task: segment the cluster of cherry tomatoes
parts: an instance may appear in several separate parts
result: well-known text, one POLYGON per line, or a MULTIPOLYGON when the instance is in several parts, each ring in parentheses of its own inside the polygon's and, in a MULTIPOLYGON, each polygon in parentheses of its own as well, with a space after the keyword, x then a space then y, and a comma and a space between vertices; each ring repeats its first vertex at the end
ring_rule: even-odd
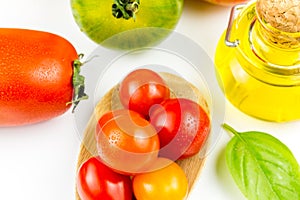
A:
POLYGON ((207 114, 200 105, 193 101, 185 98, 170 98, 171 90, 159 74, 149 69, 138 69, 128 74, 119 85, 119 98, 125 109, 113 110, 102 115, 98 121, 96 129, 96 136, 98 155, 97 157, 93 157, 83 163, 79 170, 77 182, 77 190, 82 200, 109 199, 127 200, 138 199, 136 200, 153 199, 169 199, 180 200, 186 198, 188 191, 188 181, 184 172, 181 168, 175 161, 179 159, 183 159, 188 158, 198 153, 203 145, 210 131, 210 120, 207 114))

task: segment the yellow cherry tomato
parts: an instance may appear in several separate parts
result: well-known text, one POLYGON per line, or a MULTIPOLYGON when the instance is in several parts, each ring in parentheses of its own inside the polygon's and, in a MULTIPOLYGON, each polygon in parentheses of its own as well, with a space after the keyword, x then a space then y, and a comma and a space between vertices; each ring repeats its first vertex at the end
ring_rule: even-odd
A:
POLYGON ((175 200, 183 200, 187 198, 188 190, 188 181, 186 176, 184 172, 180 166, 176 163, 168 159, 164 158, 158 158, 153 165, 150 172, 139 174, 133 177, 133 186, 134 194, 137 200, 164 200, 168 199, 175 200))

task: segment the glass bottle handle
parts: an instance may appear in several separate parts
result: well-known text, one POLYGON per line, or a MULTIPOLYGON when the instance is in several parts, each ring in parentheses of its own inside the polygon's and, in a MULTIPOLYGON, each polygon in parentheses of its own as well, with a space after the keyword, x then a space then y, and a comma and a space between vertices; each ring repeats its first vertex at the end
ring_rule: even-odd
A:
POLYGON ((225 44, 229 47, 234 47, 238 46, 239 42, 239 40, 237 39, 233 41, 230 41, 231 32, 232 28, 233 22, 235 18, 239 12, 240 10, 244 8, 245 4, 238 4, 232 7, 229 19, 229 21, 226 32, 225 39, 225 44))

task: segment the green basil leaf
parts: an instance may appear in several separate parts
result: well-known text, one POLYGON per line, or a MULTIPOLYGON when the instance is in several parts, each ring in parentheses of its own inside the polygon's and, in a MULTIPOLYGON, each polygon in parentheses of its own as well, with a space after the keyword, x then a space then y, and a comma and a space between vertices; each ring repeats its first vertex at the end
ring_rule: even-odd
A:
POLYGON ((236 131, 228 125, 224 123, 223 127, 235 135, 227 145, 226 150, 226 162, 231 175, 242 192, 249 200, 300 200, 300 168, 297 161, 287 146, 277 139, 269 134, 261 132, 252 131, 240 133, 236 131))

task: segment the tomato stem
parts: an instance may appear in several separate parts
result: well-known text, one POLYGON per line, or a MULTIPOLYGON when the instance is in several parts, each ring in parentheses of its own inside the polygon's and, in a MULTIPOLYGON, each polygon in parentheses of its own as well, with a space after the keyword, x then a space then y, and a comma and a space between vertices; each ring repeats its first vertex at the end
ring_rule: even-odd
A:
POLYGON ((129 20, 127 19, 133 18, 134 20, 136 19, 136 15, 134 15, 138 12, 140 3, 139 0, 114 0, 114 4, 112 6, 112 13, 114 17, 119 18, 123 18, 129 20))
POLYGON ((84 92, 85 88, 85 83, 84 85, 85 77, 80 74, 80 69, 83 64, 80 60, 83 56, 83 54, 79 54, 78 57, 78 59, 74 60, 73 65, 73 79, 72 77, 73 85, 73 96, 72 101, 67 103, 67 105, 69 104, 73 104, 73 105, 72 113, 74 113, 75 109, 81 100, 83 100, 88 99, 88 95, 84 92))

